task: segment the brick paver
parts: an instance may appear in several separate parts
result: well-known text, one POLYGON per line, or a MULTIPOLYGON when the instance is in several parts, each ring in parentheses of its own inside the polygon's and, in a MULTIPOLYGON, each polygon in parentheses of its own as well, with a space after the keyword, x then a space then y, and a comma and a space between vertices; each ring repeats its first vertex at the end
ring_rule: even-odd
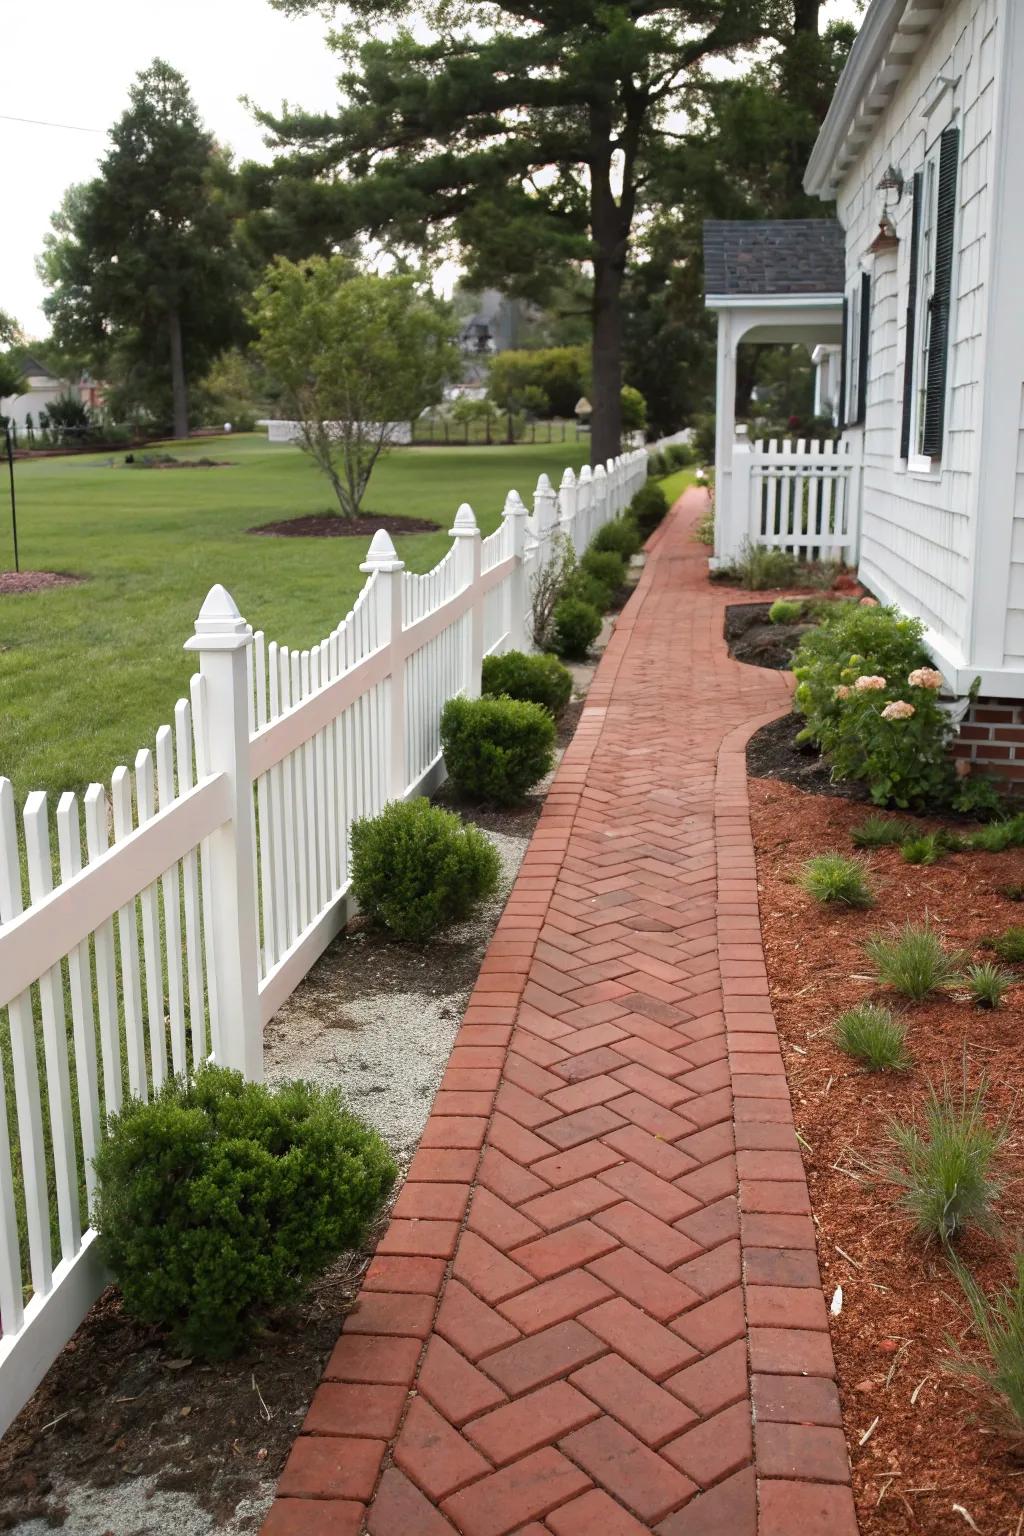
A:
POLYGON ((371 1536, 823 1536, 857 1536, 811 1217, 762 956, 743 749, 752 731, 788 708, 787 677, 732 662, 721 639, 725 596, 707 583, 704 552, 689 536, 703 496, 689 492, 653 539, 640 585, 617 624, 485 960, 423 1138, 385 1234, 282 1476, 265 1536, 369 1532, 371 1536))

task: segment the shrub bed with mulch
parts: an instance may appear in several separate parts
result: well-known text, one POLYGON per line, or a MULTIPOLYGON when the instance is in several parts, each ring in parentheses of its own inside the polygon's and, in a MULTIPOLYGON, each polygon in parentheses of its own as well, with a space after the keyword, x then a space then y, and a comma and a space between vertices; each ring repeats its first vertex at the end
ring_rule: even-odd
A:
MULTIPOLYGON (((885 1175, 897 1152, 887 1135, 888 1121, 919 1118, 929 1083, 974 1086, 987 1078, 987 1114, 992 1122, 1010 1116, 1010 1138, 1001 1157, 1002 1188, 994 1234, 971 1231, 956 1243, 957 1254, 986 1292, 1011 1281, 1024 1204, 1018 1103, 1024 1083, 1021 1030, 1024 1019, 1024 969, 1018 967, 1003 1006, 991 1012, 975 1007, 960 983, 920 1003, 905 1003, 874 982, 863 948, 868 936, 927 918, 950 950, 964 951, 964 963, 992 959, 981 940, 1024 920, 1024 908, 1001 892, 1024 881, 1024 851, 947 853, 935 865, 909 866, 896 846, 862 852, 876 904, 865 910, 815 904, 796 881, 806 859, 832 849, 852 854, 851 832, 869 808, 756 777, 749 785, 764 944, 775 1011, 808 1179, 826 1297, 842 1286, 843 1306, 831 1325, 862 1536, 960 1536, 971 1529, 989 1536, 1016 1536, 1024 1527, 1024 1469, 1019 1442, 995 1426, 988 1401, 967 1381, 946 1371, 953 1339, 971 1356, 981 1353, 963 1290, 938 1244, 924 1242, 898 1204, 899 1190, 885 1175), (905 1026, 911 1065, 906 1072, 868 1072, 833 1043, 836 1015, 862 1001, 886 1003, 905 1026)), ((921 831, 940 828, 940 821, 922 821, 921 831)))

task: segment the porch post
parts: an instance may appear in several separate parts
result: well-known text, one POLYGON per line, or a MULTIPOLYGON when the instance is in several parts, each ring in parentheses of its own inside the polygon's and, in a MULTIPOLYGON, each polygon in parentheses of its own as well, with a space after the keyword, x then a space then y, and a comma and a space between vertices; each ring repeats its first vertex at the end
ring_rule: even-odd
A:
POLYGON ((732 551, 728 548, 732 509, 732 458, 735 430, 736 369, 732 315, 730 309, 718 310, 717 325, 716 413, 715 490, 715 529, 714 562, 716 566, 727 562, 732 551))

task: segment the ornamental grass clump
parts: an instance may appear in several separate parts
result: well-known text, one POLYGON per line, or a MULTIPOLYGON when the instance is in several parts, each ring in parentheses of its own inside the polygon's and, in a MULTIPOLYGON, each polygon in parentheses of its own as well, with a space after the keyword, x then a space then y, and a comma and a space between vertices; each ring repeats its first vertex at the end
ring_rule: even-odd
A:
POLYGON ((919 1001, 933 993, 951 985, 959 978, 960 958, 946 951, 939 936, 926 918, 923 924, 908 922, 889 936, 875 934, 866 941, 865 950, 880 982, 914 1001, 919 1001))
POLYGON ((961 1341, 950 1339, 951 1358, 945 1363, 946 1369, 979 1383, 992 1403, 997 1427, 1020 1442, 1024 1437, 1024 1254, 1017 1253, 1014 1258, 1015 1278, 1011 1284, 998 1287, 989 1298, 955 1254, 949 1257, 966 1295, 979 1341, 987 1352, 984 1356, 968 1355, 961 1341))
POLYGON ((221 1067, 203 1066, 192 1079, 171 1078, 148 1103, 129 1096, 119 1114, 112 1115, 95 1159, 97 1182, 94 1221, 99 1234, 99 1252, 121 1288, 127 1313, 139 1321, 165 1330, 178 1354, 218 1360, 241 1349, 267 1311, 298 1300, 305 1286, 339 1254, 360 1244, 396 1178, 396 1165, 382 1139, 344 1108, 338 1092, 297 1082, 272 1090, 221 1067))
POLYGON ((841 1014, 834 1023, 836 1042, 843 1051, 862 1061, 872 1070, 906 1070, 910 1064, 910 1058, 906 1049, 906 1028, 886 1008, 869 1003, 864 1003, 841 1014))
POLYGON ((506 806, 522 802, 531 788, 548 773, 554 761, 555 725, 550 713, 540 705, 504 697, 472 699, 459 696, 448 701, 442 712, 440 727, 442 749, 447 770, 457 790, 470 799, 506 806))
POLYGON ((482 668, 482 691, 485 696, 504 696, 542 705, 556 718, 570 701, 573 686, 571 672, 555 657, 546 653, 530 654, 512 650, 499 655, 485 656, 482 668))
POLYGON ((1009 964, 1017 964, 1024 963, 1024 925, 1011 925, 997 935, 986 937, 981 941, 983 947, 995 953, 1000 959, 1009 964))
POLYGON ((802 889, 816 901, 822 904, 831 903, 861 908, 873 905, 873 895, 867 879, 867 869, 862 860, 832 851, 809 858, 803 866, 797 878, 802 889))
POLYGON ((501 864, 494 846, 478 828, 464 825, 458 816, 419 797, 410 801, 389 803, 376 817, 357 819, 351 828, 352 889, 361 911, 399 938, 422 943, 436 933, 469 916, 477 905, 496 891, 501 864))
POLYGON ((960 1091, 954 1093, 946 1081, 940 1094, 930 1083, 921 1124, 891 1120, 887 1133, 899 1153, 899 1161, 887 1170, 887 1177, 901 1189, 901 1205, 910 1214, 920 1235, 950 1244, 972 1226, 991 1231, 994 1224, 993 1206, 1002 1188, 995 1171, 998 1155, 1010 1133, 1007 1121, 991 1126, 986 1117, 987 1081, 983 1078, 973 1092, 968 1091, 965 1075, 960 1091))
POLYGON ((993 962, 986 962, 982 964, 971 964, 965 974, 965 980, 973 1001, 978 1008, 995 1009, 999 1007, 1006 993, 1013 984, 1015 979, 1012 974, 993 962))
POLYGON ((1024 845, 1024 815, 1018 814, 1004 820, 990 822, 971 835, 968 841, 968 846, 972 851, 996 853, 1024 845))
POLYGON ((944 850, 942 841, 937 834, 924 834, 906 839, 901 846, 902 859, 907 863, 914 865, 932 865, 938 862, 944 850))
POLYGON ((888 846, 901 845, 915 835, 914 824, 905 820, 877 815, 871 815, 851 831, 851 840, 856 848, 877 848, 888 846))

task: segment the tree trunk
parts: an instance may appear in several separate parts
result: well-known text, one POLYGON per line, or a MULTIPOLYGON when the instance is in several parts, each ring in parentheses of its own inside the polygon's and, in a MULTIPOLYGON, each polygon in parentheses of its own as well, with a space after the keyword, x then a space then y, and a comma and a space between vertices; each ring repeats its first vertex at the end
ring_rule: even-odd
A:
POLYGON ((592 365, 593 381, 593 413, 591 419, 591 462, 595 467, 621 452, 622 325, 621 295, 624 265, 598 251, 594 260, 592 365))
POLYGON ((172 387, 173 415, 173 434, 175 438, 187 438, 189 433, 188 410, 188 395, 184 364, 180 316, 177 311, 172 311, 169 318, 171 383, 172 387))

